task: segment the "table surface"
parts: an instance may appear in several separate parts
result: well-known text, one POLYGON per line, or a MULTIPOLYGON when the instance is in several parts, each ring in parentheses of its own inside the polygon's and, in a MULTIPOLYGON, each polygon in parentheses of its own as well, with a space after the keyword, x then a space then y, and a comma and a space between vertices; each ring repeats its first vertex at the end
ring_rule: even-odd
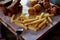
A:
MULTIPOLYGON (((43 37, 41 36, 43 35, 50 30, 52 29, 50 28, 53 28, 59 21, 60 23, 60 15, 58 16, 53 17, 53 24, 51 24, 42 30, 41 30, 37 32, 36 32, 29 30, 24 30, 22 34, 20 35, 26 40, 35 40, 39 38, 39 37, 43 37)), ((17 29, 22 29, 20 27, 12 23, 11 23, 10 19, 12 18, 9 17, 4 15, 0 9, 0 16, 1 24, 2 22, 5 26, 6 27, 13 33, 16 35, 16 33, 17 29)), ((25 9, 22 11, 27 13, 27 11, 26 7, 24 1, 28 2, 26 1, 28 0, 22 0, 21 4, 22 3, 24 3, 24 4, 21 5, 24 5, 24 8, 25 9), (26 11, 24 11, 24 10, 25 10, 26 11)))

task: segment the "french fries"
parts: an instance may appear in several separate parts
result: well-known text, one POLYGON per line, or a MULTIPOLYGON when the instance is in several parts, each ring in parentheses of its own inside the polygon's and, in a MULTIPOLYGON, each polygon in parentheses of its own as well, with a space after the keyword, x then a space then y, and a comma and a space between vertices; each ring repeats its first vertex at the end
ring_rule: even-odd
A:
POLYGON ((51 23, 53 23, 52 19, 49 17, 48 16, 48 21, 51 23))
POLYGON ((21 27, 27 30, 31 30, 36 31, 41 30, 47 26, 48 25, 54 22, 52 21, 51 17, 55 15, 53 14, 51 14, 42 12, 40 15, 36 15, 31 18, 30 19, 30 15, 28 18, 25 14, 23 14, 20 16, 16 18, 15 19, 15 15, 12 16, 11 20, 12 24, 13 22, 20 27, 21 27))
POLYGON ((41 29, 43 25, 45 25, 47 20, 44 20, 43 22, 38 25, 37 30, 41 29))
POLYGON ((46 19, 44 18, 42 19, 41 19, 28 23, 27 23, 24 25, 28 25, 32 24, 41 22, 46 19))
POLYGON ((51 24, 49 23, 47 19, 46 24, 47 25, 51 24))
POLYGON ((50 14, 48 13, 43 16, 45 17, 50 17, 54 16, 54 14, 50 14))
POLYGON ((41 19, 44 15, 43 11, 42 13, 41 13, 39 18, 41 19))
POLYGON ((26 23, 31 22, 37 20, 37 18, 35 19, 28 19, 23 21, 23 23, 26 23))
POLYGON ((40 28, 43 29, 47 26, 45 25, 44 25, 40 28))
POLYGON ((14 14, 11 18, 11 22, 13 23, 15 18, 15 16, 14 14))
POLYGON ((29 26, 28 29, 31 30, 36 31, 37 29, 35 27, 29 26))

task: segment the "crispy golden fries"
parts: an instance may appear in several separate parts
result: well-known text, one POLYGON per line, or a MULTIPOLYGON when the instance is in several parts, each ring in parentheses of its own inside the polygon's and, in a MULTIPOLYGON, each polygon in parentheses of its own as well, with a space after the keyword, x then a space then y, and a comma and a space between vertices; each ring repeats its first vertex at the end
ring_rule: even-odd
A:
POLYGON ((48 13, 43 16, 45 17, 50 17, 54 16, 54 14, 50 14, 48 13))
POLYGON ((31 22, 37 20, 37 18, 35 19, 28 19, 23 21, 23 23, 26 23, 31 22))
POLYGON ((37 29, 35 27, 29 26, 28 29, 31 30, 36 31, 37 29))
POLYGON ((11 18, 11 22, 14 22, 16 25, 18 25, 19 27, 22 27, 27 30, 29 29, 29 30, 37 31, 40 30, 46 27, 47 25, 49 25, 50 23, 53 23, 52 19, 51 18, 52 16, 54 16, 53 14, 46 13, 44 14, 44 12, 39 15, 34 15, 34 16, 31 16, 31 19, 30 16, 28 17, 25 14, 22 14, 22 15, 16 18, 15 18, 15 15, 12 16, 12 18, 11 18), (14 18, 15 18, 15 19, 14 18))
POLYGON ((47 19, 46 24, 47 25, 51 24, 49 23, 47 19))
POLYGON ((15 18, 15 16, 14 14, 11 18, 11 22, 13 23, 15 18))
POLYGON ((43 29, 47 26, 45 25, 44 25, 40 28, 43 29))
POLYGON ((24 25, 28 25, 32 24, 41 22, 46 19, 44 18, 42 19, 41 19, 28 23, 27 23, 24 25))
POLYGON ((40 15, 39 19, 40 17, 40 19, 43 18, 44 14, 43 11, 40 15))
POLYGON ((45 25, 47 20, 44 20, 43 22, 38 25, 37 30, 42 29, 40 28, 44 26, 42 25, 45 25))
POLYGON ((48 16, 48 21, 51 23, 53 23, 52 19, 49 17, 48 16))

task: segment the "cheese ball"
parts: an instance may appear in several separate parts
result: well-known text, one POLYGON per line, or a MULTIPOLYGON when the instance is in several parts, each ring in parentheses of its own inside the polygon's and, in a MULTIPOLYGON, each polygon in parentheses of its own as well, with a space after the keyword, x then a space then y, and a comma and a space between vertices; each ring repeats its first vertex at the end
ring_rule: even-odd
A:
POLYGON ((43 7, 47 9, 51 7, 50 3, 48 2, 42 4, 45 6, 43 7))
POLYGON ((34 7, 36 10, 36 12, 40 12, 42 10, 42 6, 40 4, 36 4, 34 7))
POLYGON ((30 0, 31 7, 32 6, 33 6, 38 3, 37 0, 30 0))
POLYGON ((56 15, 57 11, 57 8, 56 7, 52 7, 51 9, 51 13, 56 15))
POLYGON ((35 15, 36 13, 36 9, 32 7, 31 6, 28 10, 28 13, 31 15, 35 15))

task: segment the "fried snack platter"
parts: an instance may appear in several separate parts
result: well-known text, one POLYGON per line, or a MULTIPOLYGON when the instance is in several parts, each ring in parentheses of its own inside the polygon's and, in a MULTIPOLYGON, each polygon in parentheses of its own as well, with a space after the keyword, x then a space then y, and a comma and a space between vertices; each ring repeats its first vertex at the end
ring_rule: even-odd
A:
POLYGON ((27 30, 38 31, 45 28, 47 26, 53 23, 52 17, 56 15, 57 9, 57 7, 50 4, 49 0, 44 0, 42 1, 38 0, 40 1, 36 0, 30 0, 28 1, 24 0, 27 2, 23 3, 21 0, 21 4, 23 5, 23 13, 21 13, 21 15, 16 18, 15 19, 15 15, 14 14, 11 18, 11 22, 27 30), (28 5, 26 4, 30 3, 30 7, 28 7, 28 5), (25 13, 26 13, 26 14, 25 15, 25 13), (27 17, 27 15, 28 15, 28 16, 27 17))
MULTIPOLYGON (((39 23, 36 22, 37 20, 36 20, 36 17, 35 18, 34 17, 32 19, 30 19, 27 17, 27 20, 25 20, 23 21, 24 24, 25 22, 29 22, 29 23, 27 23, 23 25, 23 24, 20 25, 20 23, 18 23, 19 20, 11 20, 11 22, 14 22, 14 21, 17 22, 17 23, 14 24, 17 24, 18 26, 24 28, 26 31, 25 31, 22 33, 22 36, 25 40, 35 40, 42 36, 44 33, 46 33, 48 30, 51 29, 52 27, 58 23, 59 19, 58 18, 59 16, 55 16, 56 17, 50 18, 51 16, 49 16, 46 18, 47 20, 43 20, 43 22, 40 23, 40 26, 38 27, 38 26, 36 26, 38 28, 38 30, 36 30, 35 25, 39 24, 39 23), (31 25, 29 25, 29 27, 25 26, 24 25, 30 24, 30 21, 35 21, 37 24, 34 24, 34 22, 31 22, 32 24, 34 24, 34 25, 31 26, 31 25), (50 20, 50 22, 47 23, 48 25, 46 25, 46 22, 47 20, 50 20), (39 27, 42 26, 42 28, 39 27), (51 19, 53 19, 51 20, 51 19), (56 18, 57 18, 57 19, 56 18), (36 21, 35 20, 36 20, 36 21), (42 25, 43 25, 43 26, 42 25), (29 36, 29 37, 28 37, 29 36)), ((24 17, 22 17, 26 19, 25 17, 30 15, 28 14, 28 9, 29 7, 27 7, 27 5, 26 5, 27 3, 24 3, 24 0, 22 0, 22 5, 23 5, 23 12, 24 12, 22 15, 24 15, 24 17), (26 13, 26 15, 24 13, 26 13)), ((47 15, 47 14, 44 14, 44 12, 40 14, 40 15, 44 14, 44 15, 47 15)), ((38 19, 40 22, 42 19, 45 19, 44 17, 41 19, 40 20, 38 19)), ((19 17, 21 17, 21 16, 17 17, 16 19, 19 19, 19 17)), ((29 2, 29 1, 25 0, 25 2, 29 2)), ((14 18, 14 15, 12 16, 12 19, 14 18)), ((37 15, 38 18, 41 17, 37 15)), ((48 15, 52 15, 48 13, 48 15)), ((53 15, 53 14, 52 14, 53 15)), ((41 16, 42 17, 42 16, 41 16)))
MULTIPOLYGON (((22 27, 23 28, 25 29, 21 35, 25 40, 35 40, 42 36, 45 33, 49 30, 60 21, 60 18, 59 18, 60 16, 54 16, 54 17, 52 17, 53 14, 46 13, 46 14, 43 12, 40 15, 44 14, 44 15, 47 15, 48 14, 48 17, 47 18, 41 16, 42 17, 42 19, 40 18, 40 16, 38 15, 32 18, 29 18, 27 17, 28 19, 24 21, 23 23, 31 21, 32 20, 32 21, 35 21, 35 22, 37 23, 36 25, 37 25, 38 23, 36 22, 38 20, 38 21, 44 20, 39 24, 44 28, 41 29, 39 25, 39 30, 37 30, 30 25, 30 23, 25 24, 26 25, 29 24, 29 26, 31 26, 31 27, 28 28, 28 30, 27 27, 26 27, 19 23, 18 23, 18 21, 16 21, 18 18, 22 16, 18 16, 17 18, 14 18, 14 15, 12 16, 12 18, 7 16, 4 16, 4 15, 0 14, 0 17, 1 19, 4 20, 5 23, 9 24, 12 28, 17 30, 17 29, 22 27), (45 25, 47 20, 51 20, 48 22, 48 25, 45 25), (14 24, 14 23, 11 22, 17 22, 17 23, 14 24), (13 20, 10 20, 13 19, 13 20), (39 18, 37 19, 37 18, 39 18), (16 24, 18 24, 16 25, 16 24), (32 29, 33 28, 33 30, 32 29), (51 18, 52 17, 52 18, 51 18), (15 20, 16 19, 16 20, 15 20), (46 20, 45 20, 46 19, 46 20), (36 20, 36 21, 35 20, 36 20), (22 26, 21 25, 22 25, 22 26), (43 26, 42 25, 43 25, 43 26), (21 27, 20 26, 21 26, 21 27), (32 27, 32 28, 31 27, 32 27), (26 28, 26 29, 25 28, 26 28), (27 29, 27 30, 26 29, 27 29)), ((23 12, 24 12, 23 14, 20 14, 25 16, 25 14, 24 13, 26 13, 26 16, 29 16, 29 14, 28 14, 28 6, 26 5, 29 1, 28 0, 22 0, 21 3, 23 5, 23 12), (24 2, 26 2, 24 3, 24 2)), ((34 24, 33 26, 35 27, 35 25, 34 22, 30 22, 34 24)), ((25 18, 24 16, 23 18, 25 18)), ((38 26, 36 26, 37 28, 38 26)), ((18 15, 20 15, 18 14, 18 15)))

